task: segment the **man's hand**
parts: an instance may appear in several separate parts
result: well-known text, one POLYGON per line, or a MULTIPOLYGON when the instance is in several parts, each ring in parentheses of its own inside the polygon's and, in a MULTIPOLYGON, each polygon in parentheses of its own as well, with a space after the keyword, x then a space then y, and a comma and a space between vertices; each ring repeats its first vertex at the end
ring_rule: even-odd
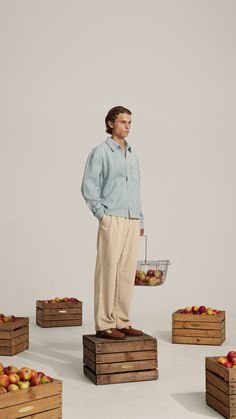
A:
POLYGON ((141 228, 140 231, 140 236, 143 236, 144 234, 144 228, 141 228))

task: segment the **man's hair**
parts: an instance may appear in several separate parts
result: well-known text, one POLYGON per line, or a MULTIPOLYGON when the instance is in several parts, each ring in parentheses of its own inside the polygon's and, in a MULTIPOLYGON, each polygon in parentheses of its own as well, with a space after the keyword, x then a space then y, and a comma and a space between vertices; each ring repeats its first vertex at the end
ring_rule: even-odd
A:
POLYGON ((105 119, 106 128, 106 132, 110 134, 112 134, 112 128, 109 126, 108 121, 111 121, 113 124, 115 121, 117 116, 121 113, 125 113, 131 115, 132 115, 131 111, 128 109, 122 106, 116 106, 109 110, 109 111, 105 119))

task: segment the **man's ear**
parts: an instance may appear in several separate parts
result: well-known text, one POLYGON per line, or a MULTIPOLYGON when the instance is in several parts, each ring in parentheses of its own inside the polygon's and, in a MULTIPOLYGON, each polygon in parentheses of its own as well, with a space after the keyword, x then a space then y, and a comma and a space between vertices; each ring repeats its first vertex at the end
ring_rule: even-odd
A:
POLYGON ((110 128, 113 128, 114 124, 113 125, 112 121, 108 120, 108 124, 110 128))

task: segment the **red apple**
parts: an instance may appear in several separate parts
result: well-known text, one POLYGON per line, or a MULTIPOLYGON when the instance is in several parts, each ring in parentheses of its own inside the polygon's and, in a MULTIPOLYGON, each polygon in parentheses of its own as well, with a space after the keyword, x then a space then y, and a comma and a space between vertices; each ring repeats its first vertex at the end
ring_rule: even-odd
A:
POLYGON ((18 374, 20 378, 20 380, 25 381, 30 380, 31 378, 31 369, 26 367, 24 367, 19 370, 18 374))
POLYGON ((234 351, 230 351, 229 353, 228 351, 227 358, 229 362, 233 362, 233 359, 236 358, 236 352, 234 351))
POLYGON ((151 269, 150 268, 147 272, 147 276, 151 277, 155 276, 155 270, 151 269))
POLYGON ((31 378, 30 383, 31 388, 32 386, 36 386, 40 384, 41 382, 41 381, 40 377, 36 377, 32 379, 31 378))
POLYGON ((37 372, 37 376, 41 379, 41 376, 42 378, 45 374, 42 372, 37 372))
POLYGON ((205 306, 200 306, 198 310, 200 314, 205 313, 207 309, 205 306))
POLYGON ((17 391, 19 390, 19 388, 17 384, 9 384, 9 387, 8 385, 7 390, 8 392, 17 391))
POLYGON ((192 312, 193 314, 197 314, 198 312, 198 306, 192 306, 192 312))
POLYGON ((69 302, 69 297, 63 297, 62 300, 64 302, 69 302))
POLYGON ((230 362, 228 361, 224 363, 224 366, 228 368, 232 368, 233 366, 234 365, 230 362))
POLYGON ((9 383, 12 384, 18 384, 20 380, 20 378, 18 374, 14 373, 9 375, 8 374, 9 379, 9 383))
POLYGON ((2 387, 7 388, 9 384, 9 379, 8 375, 4 374, 3 373, 0 377, 0 387, 2 387))
POLYGON ((14 374, 18 373, 18 368, 12 365, 11 365, 5 368, 5 374, 10 375, 10 374, 14 374))
POLYGON ((38 376, 38 374, 36 370, 32 369, 31 370, 31 380, 37 378, 38 376))
POLYGON ((28 381, 19 381, 18 386, 20 390, 27 389, 30 387, 30 382, 28 381))

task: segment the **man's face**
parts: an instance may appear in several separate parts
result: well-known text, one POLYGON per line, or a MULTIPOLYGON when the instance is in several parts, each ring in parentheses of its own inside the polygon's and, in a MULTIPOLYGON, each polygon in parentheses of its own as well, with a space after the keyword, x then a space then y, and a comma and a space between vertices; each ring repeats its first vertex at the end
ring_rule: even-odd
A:
POLYGON ((131 124, 131 115, 126 113, 121 113, 117 115, 117 116, 114 123, 113 124, 110 120, 109 123, 109 124, 112 129, 112 136, 122 139, 128 136, 131 124))

